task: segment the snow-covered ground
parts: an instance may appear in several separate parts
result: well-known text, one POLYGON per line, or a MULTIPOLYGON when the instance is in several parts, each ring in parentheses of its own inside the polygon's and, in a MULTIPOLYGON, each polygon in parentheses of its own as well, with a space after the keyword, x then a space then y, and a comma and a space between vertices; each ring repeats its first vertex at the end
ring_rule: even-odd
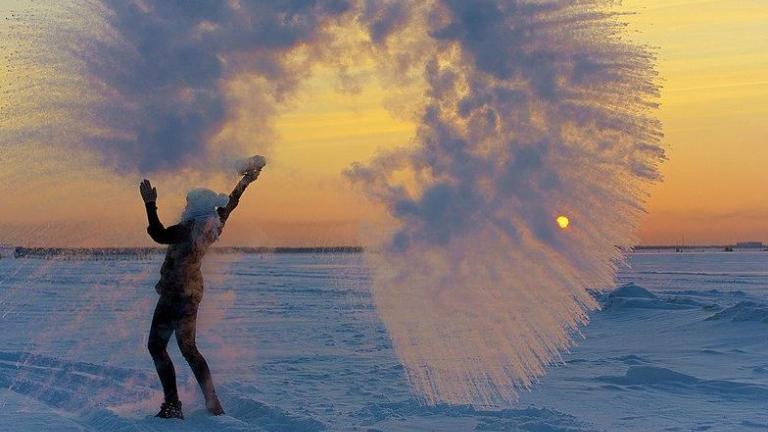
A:
POLYGON ((511 409, 496 411, 450 406, 424 407, 409 392, 403 371, 393 353, 385 331, 372 308, 368 274, 362 255, 212 255, 206 267, 207 291, 202 307, 198 343, 212 367, 228 416, 217 418, 206 415, 194 379, 175 346, 171 346, 187 420, 166 422, 152 417, 162 396, 145 343, 155 296, 153 286, 161 259, 70 260, 0 259, 0 431, 204 431, 345 431, 755 431, 768 430, 768 253, 635 253, 631 268, 621 271, 619 290, 600 297, 605 309, 594 314, 578 345, 511 409))

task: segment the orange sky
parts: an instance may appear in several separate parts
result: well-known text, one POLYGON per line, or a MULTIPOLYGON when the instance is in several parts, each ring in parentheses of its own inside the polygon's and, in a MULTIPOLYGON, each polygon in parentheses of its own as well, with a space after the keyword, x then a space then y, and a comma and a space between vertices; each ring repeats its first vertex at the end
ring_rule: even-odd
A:
POLYGON ((652 195, 640 233, 643 243, 677 243, 684 237, 686 243, 728 243, 748 239, 768 241, 768 102, 768 4, 760 0, 747 0, 738 2, 690 0, 633 0, 625 2, 626 8, 639 11, 632 19, 635 38, 658 47, 660 55, 659 69, 664 81, 661 111, 669 159, 662 169, 666 181, 652 189, 652 195))
MULTIPOLYGON (((768 120, 768 4, 761 0, 735 2, 683 0, 626 0, 625 9, 639 12, 631 17, 631 38, 659 47, 659 67, 664 83, 660 116, 663 120, 669 159, 662 169, 666 181, 654 187, 640 231, 642 244, 678 243, 721 244, 745 240, 768 241, 768 120)), ((378 150, 410 143, 415 126, 404 118, 393 117, 395 98, 372 77, 373 70, 363 63, 359 71, 362 85, 356 92, 339 91, 339 82, 331 68, 320 66, 279 115, 273 146, 253 149, 267 154, 271 161, 263 175, 244 198, 221 243, 245 245, 304 245, 355 244, 366 224, 383 220, 382 211, 359 195, 340 174, 351 162, 368 160, 378 150)), ((145 222, 137 190, 139 178, 117 176, 107 171, 81 168, 97 165, 89 155, 62 153, 50 148, 26 148, 16 151, 0 150, 0 179, 5 197, 0 202, 0 243, 69 245, 126 245, 149 244, 144 233, 145 222)), ((154 178, 160 194, 160 215, 170 223, 182 205, 183 191, 201 184, 226 192, 237 180, 234 175, 204 178, 192 172, 154 178)), ((17 79, 1 68, 0 80, 17 79)))

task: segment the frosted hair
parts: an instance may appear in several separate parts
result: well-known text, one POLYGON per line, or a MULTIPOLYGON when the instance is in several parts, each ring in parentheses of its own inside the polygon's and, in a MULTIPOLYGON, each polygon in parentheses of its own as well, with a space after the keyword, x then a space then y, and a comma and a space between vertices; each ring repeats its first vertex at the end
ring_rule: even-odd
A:
POLYGON ((197 188, 188 192, 186 199, 186 205, 182 213, 181 218, 182 222, 205 217, 216 216, 216 207, 223 207, 227 205, 228 201, 228 196, 224 194, 218 193, 206 188, 197 188))

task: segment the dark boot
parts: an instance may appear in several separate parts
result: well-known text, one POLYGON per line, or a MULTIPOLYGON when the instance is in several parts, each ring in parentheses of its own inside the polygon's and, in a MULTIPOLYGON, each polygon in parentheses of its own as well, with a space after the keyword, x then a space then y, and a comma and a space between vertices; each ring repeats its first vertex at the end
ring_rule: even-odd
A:
POLYGON ((162 403, 160 411, 156 416, 157 417, 167 419, 184 419, 182 409, 182 405, 180 401, 176 401, 174 402, 166 402, 162 403))

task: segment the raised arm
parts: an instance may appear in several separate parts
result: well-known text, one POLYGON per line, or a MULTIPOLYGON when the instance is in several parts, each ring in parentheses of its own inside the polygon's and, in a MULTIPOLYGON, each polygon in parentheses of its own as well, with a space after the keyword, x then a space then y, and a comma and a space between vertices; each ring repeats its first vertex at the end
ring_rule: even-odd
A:
POLYGON ((140 185, 140 192, 146 208, 148 223, 147 231, 151 238, 158 243, 163 244, 170 244, 179 243, 185 240, 189 234, 189 229, 182 225, 175 225, 165 228, 159 219, 156 206, 157 194, 156 190, 146 178, 140 185))
POLYGON ((255 169, 257 170, 247 172, 238 183, 230 194, 227 206, 218 208, 218 212, 222 223, 226 222, 232 211, 236 208, 239 203, 240 198, 250 183, 251 183, 257 179, 262 169, 255 169))

